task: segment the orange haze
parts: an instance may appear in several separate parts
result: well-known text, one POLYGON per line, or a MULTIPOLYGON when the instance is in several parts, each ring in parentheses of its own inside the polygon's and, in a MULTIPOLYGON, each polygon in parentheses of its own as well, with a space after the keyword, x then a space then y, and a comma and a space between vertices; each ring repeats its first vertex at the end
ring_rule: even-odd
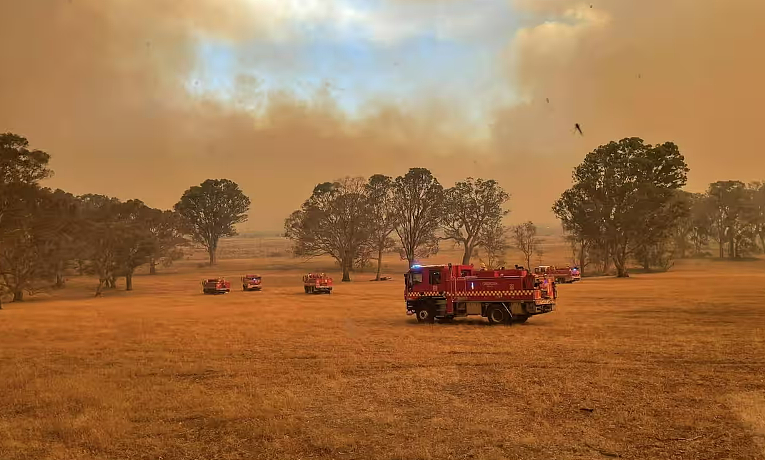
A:
POLYGON ((308 195, 316 183, 346 175, 401 174, 414 165, 428 167, 447 185, 468 175, 498 179, 511 194, 512 221, 528 220, 551 222, 550 205, 570 183, 570 171, 588 151, 605 141, 638 135, 650 142, 677 141, 691 168, 689 188, 699 190, 717 179, 765 180, 765 158, 758 139, 760 112, 765 104, 765 61, 761 57, 765 34, 765 3, 761 0, 601 0, 592 5, 566 0, 515 0, 516 8, 541 19, 519 32, 496 59, 507 72, 496 76, 498 85, 510 85, 523 101, 511 106, 498 106, 486 117, 491 128, 487 137, 461 114, 459 100, 422 100, 404 108, 382 102, 370 94, 367 110, 354 119, 340 111, 327 91, 318 91, 312 101, 297 100, 288 93, 259 95, 257 85, 243 78, 239 90, 248 97, 269 101, 258 114, 186 93, 184 80, 195 65, 194 44, 201 34, 227 40, 257 39, 279 25, 263 22, 250 0, 219 2, 212 0, 10 0, 0 3, 0 132, 11 131, 27 136, 35 147, 51 152, 56 176, 48 184, 77 193, 101 193, 127 198, 139 198, 153 206, 170 208, 186 188, 207 178, 225 177, 238 182, 255 203, 247 229, 279 229, 283 219, 308 195), (582 124, 584 138, 573 135, 574 122, 582 124))

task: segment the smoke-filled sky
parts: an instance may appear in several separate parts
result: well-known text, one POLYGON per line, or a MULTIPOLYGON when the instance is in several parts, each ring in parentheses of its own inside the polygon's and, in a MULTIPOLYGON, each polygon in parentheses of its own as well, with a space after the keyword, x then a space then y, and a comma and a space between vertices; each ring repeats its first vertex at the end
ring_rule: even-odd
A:
POLYGON ((761 58, 765 35, 765 2, 761 0, 301 0, 1 0, 0 5, 0 132, 11 131, 26 136, 34 147, 50 152, 56 176, 46 184, 76 193, 102 193, 169 209, 187 188, 209 178, 228 178, 238 182, 254 203, 247 229, 274 230, 309 195, 315 184, 348 175, 402 174, 410 167, 429 167, 446 187, 467 176, 497 179, 512 195, 510 221, 554 222, 549 207, 570 182, 571 169, 592 149, 611 140, 636 135, 651 143, 675 141, 691 166, 688 189, 701 191, 713 180, 765 180, 765 157, 759 136, 765 99, 765 59, 761 58), (574 123, 581 123, 584 138, 574 134, 574 123))

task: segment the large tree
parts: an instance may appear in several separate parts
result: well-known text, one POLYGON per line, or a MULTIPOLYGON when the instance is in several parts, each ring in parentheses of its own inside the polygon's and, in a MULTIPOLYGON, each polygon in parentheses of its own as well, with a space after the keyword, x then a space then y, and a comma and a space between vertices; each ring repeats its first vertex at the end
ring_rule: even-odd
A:
POLYGON ((143 224, 150 233, 153 240, 152 252, 149 258, 149 275, 157 275, 157 264, 168 266, 183 256, 183 249, 188 243, 183 234, 183 223, 181 217, 177 212, 166 210, 164 211, 146 207, 143 211, 140 217, 143 224))
POLYGON ((749 192, 750 190, 751 203, 749 215, 750 222, 753 227, 753 232, 759 240, 761 246, 761 250, 765 253, 765 182, 753 182, 748 185, 749 192))
POLYGON ((709 185, 708 193, 713 220, 713 226, 719 248, 719 256, 724 258, 726 245, 728 258, 736 258, 741 256, 741 249, 753 239, 752 229, 750 225, 752 208, 751 194, 744 183, 740 181, 718 181, 709 185))
POLYGON ((397 222, 394 204, 393 189, 394 183, 392 177, 378 174, 371 176, 365 187, 367 202, 367 209, 370 215, 369 228, 371 244, 376 254, 377 265, 376 280, 380 280, 383 254, 395 248, 395 240, 390 236, 396 228, 397 222))
POLYGON ((503 210, 503 205, 510 197, 495 180, 474 179, 469 176, 465 181, 459 182, 445 191, 443 227, 446 239, 454 240, 464 248, 462 264, 469 264, 474 251, 482 243, 481 238, 485 226, 497 224, 509 211, 503 210))
POLYGON ((0 184, 19 183, 33 184, 52 175, 52 171, 47 167, 51 156, 45 152, 38 150, 29 150, 29 143, 27 139, 18 135, 10 133, 0 134, 0 184))
POLYGON ((404 175, 396 178, 394 184, 393 206, 397 222, 396 232, 399 238, 403 253, 411 266, 417 259, 426 257, 438 251, 438 239, 436 233, 443 219, 444 189, 430 171, 424 168, 412 168, 404 175))
POLYGON ((585 159, 575 170, 573 176, 574 184, 556 203, 553 210, 567 227, 584 227, 584 223, 571 222, 588 214, 594 223, 602 232, 602 238, 617 270, 617 277, 628 277, 627 263, 634 250, 650 238, 652 233, 673 225, 677 217, 671 204, 675 191, 686 184, 688 168, 676 144, 669 142, 654 146, 646 144, 639 138, 626 138, 599 147, 587 155, 585 159), (581 206, 586 212, 570 209, 570 205, 581 206))
POLYGON ((202 245, 208 252, 210 265, 215 265, 218 243, 221 237, 232 236, 236 235, 235 225, 246 221, 250 203, 249 198, 242 192, 237 184, 227 179, 218 180, 208 179, 198 186, 193 186, 184 193, 180 200, 174 207, 183 220, 186 230, 192 237, 194 241, 202 245))
POLYGON ((672 236, 675 255, 680 258, 686 258, 689 254, 696 255, 698 254, 696 241, 699 237, 697 217, 697 210, 700 204, 705 198, 703 194, 689 192, 678 189, 675 198, 683 215, 678 218, 672 231, 672 236))
POLYGON ((24 301, 24 293, 32 293, 40 287, 38 283, 50 274, 50 266, 49 262, 52 249, 50 242, 55 236, 56 232, 47 218, 45 211, 47 195, 45 190, 35 186, 24 186, 22 187, 6 187, 4 191, 16 201, 12 210, 6 210, 7 223, 12 223, 11 229, 5 232, 0 240, 0 278, 4 290, 12 294, 14 303, 24 301))
POLYGON ((48 165, 50 157, 47 153, 37 150, 30 150, 27 139, 12 133, 0 134, 0 252, 2 256, 0 283, 0 309, 2 304, 2 296, 4 292, 10 292, 16 301, 22 301, 24 290, 30 287, 40 270, 40 264, 45 261, 40 252, 40 230, 45 229, 35 217, 35 211, 44 195, 37 182, 52 175, 48 165), (34 260, 35 266, 28 266, 34 260))
POLYGON ((309 257, 329 255, 339 263, 343 272, 342 281, 350 281, 350 272, 355 262, 366 257, 370 247, 370 224, 372 215, 368 206, 368 199, 363 178, 346 178, 338 181, 318 184, 311 195, 303 204, 300 209, 292 213, 285 221, 285 236, 293 241, 293 251, 295 255, 309 257))
POLYGON ((131 200, 120 204, 117 210, 117 225, 114 229, 119 237, 119 241, 116 247, 116 258, 117 274, 125 277, 127 291, 133 290, 133 276, 136 269, 141 266, 150 262, 153 255, 158 253, 158 241, 151 229, 152 222, 148 218, 154 211, 139 200, 131 200))
MULTIPOLYGON (((589 261, 597 262, 598 257, 606 260, 599 260, 605 264, 609 260, 604 242, 604 224, 596 218, 596 208, 590 202, 583 188, 572 188, 565 191, 553 207, 554 212, 562 222, 563 228, 576 252, 578 267, 583 275, 589 261)), ((603 267, 603 272, 607 272, 607 267, 603 267)))

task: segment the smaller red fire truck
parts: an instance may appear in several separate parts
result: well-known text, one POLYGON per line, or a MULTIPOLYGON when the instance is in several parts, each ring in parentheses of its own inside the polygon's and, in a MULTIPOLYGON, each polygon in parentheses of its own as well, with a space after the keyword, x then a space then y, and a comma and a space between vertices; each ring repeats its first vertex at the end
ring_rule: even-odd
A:
POLYGON ((242 291, 261 291, 262 287, 261 282, 262 280, 260 275, 245 275, 241 278, 242 286, 242 291))
POLYGON ((222 294, 229 293, 231 285, 228 281, 221 277, 222 278, 210 278, 202 280, 202 292, 205 294, 222 294))
POLYGON ((546 274, 533 274, 522 268, 504 270, 477 270, 471 265, 449 265, 414 265, 405 275, 405 284, 404 297, 406 302, 408 315, 415 315, 419 322, 432 322, 436 319, 445 320, 473 315, 479 315, 488 319, 490 323, 524 323, 532 316, 554 311, 557 294, 554 277, 546 274))
POLYGON ((554 276, 557 283, 571 283, 581 280, 581 274, 577 267, 573 267, 568 266, 564 268, 560 268, 553 266, 540 266, 535 268, 535 274, 539 275, 544 274, 554 276))
POLYGON ((306 294, 315 294, 324 293, 331 294, 333 286, 332 287, 333 282, 332 278, 327 276, 323 273, 310 273, 303 276, 304 289, 306 294))

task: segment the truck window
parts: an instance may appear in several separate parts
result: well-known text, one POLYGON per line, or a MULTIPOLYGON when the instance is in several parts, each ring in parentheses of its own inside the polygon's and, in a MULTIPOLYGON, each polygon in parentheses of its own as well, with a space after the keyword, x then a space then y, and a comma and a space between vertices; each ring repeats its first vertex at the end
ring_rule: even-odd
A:
POLYGON ((436 285, 441 283, 441 273, 440 271, 430 272, 430 284, 436 285))
POLYGON ((411 276, 411 281, 412 285, 414 285, 422 283, 422 273, 412 273, 411 276))

